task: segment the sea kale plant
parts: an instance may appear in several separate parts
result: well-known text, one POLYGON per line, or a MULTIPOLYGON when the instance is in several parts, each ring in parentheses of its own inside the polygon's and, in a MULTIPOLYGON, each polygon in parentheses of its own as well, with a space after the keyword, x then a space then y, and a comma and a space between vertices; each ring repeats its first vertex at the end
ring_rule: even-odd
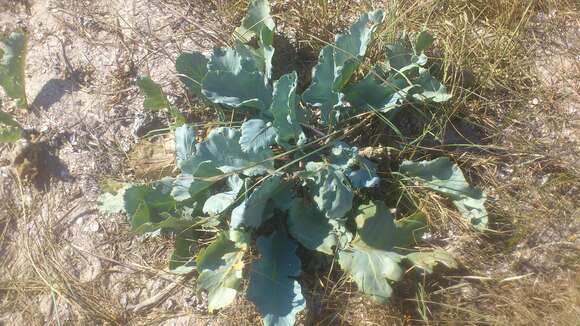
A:
MULTIPOLYGON (((430 274, 438 264, 456 268, 456 262, 442 250, 418 251, 412 249, 427 228, 426 216, 420 211, 396 220, 382 199, 367 200, 361 196, 365 188, 380 187, 381 179, 377 173, 377 164, 360 155, 358 148, 344 141, 347 135, 376 115, 388 121, 402 109, 450 100, 446 88, 429 73, 425 51, 434 40, 428 33, 420 33, 410 49, 400 42, 385 47, 386 61, 373 67, 364 78, 355 78, 375 33, 384 20, 384 11, 378 10, 363 14, 350 28, 321 50, 310 85, 300 94, 297 72, 290 72, 273 81, 273 66, 275 25, 267 0, 251 1, 246 17, 235 31, 232 47, 216 48, 209 58, 198 52, 180 54, 175 67, 189 93, 222 111, 244 115, 240 127, 216 127, 201 141, 196 141, 196 129, 178 116, 175 132, 176 162, 180 174, 150 183, 125 185, 115 192, 102 194, 101 207, 105 212, 125 212, 133 231, 139 234, 169 234, 175 238, 175 248, 168 266, 175 273, 196 273, 197 289, 207 292, 210 312, 223 308, 234 302, 244 276, 249 279, 247 296, 261 314, 265 325, 292 325, 305 304, 300 277, 305 256, 326 257, 327 263, 334 261, 355 282, 360 290, 376 302, 387 303, 392 294, 392 284, 402 279, 406 271, 430 274), (253 245, 257 248, 257 258, 246 265, 253 245)), ((397 176, 403 183, 421 185, 449 197, 465 218, 480 230, 487 227, 484 193, 469 186, 460 169, 446 157, 430 161, 401 163, 397 176)), ((139 80, 146 107, 175 111, 159 87, 147 77, 139 80)))

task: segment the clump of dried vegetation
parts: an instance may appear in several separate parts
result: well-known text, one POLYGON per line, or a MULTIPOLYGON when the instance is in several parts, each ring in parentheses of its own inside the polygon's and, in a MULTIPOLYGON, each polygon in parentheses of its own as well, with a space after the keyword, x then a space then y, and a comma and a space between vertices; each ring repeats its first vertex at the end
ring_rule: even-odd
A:
MULTIPOLYGON (((418 141, 401 151, 385 154, 406 158, 418 158, 443 153, 454 158, 478 185, 489 192, 494 233, 475 234, 464 228, 451 210, 436 196, 417 193, 412 197, 428 212, 432 227, 431 244, 447 247, 463 265, 462 270, 451 276, 426 279, 416 287, 399 286, 399 299, 386 306, 370 304, 348 281, 332 274, 305 281, 313 303, 302 322, 315 325, 422 324, 575 325, 580 315, 578 212, 580 183, 575 139, 562 138, 559 132, 570 129, 570 114, 565 103, 574 103, 578 95, 561 83, 547 83, 537 72, 540 50, 553 47, 559 38, 578 25, 580 8, 576 2, 564 0, 511 1, 507 0, 479 1, 458 0, 438 1, 384 1, 371 5, 384 7, 388 18, 380 39, 368 59, 369 64, 380 55, 383 44, 405 32, 431 31, 436 37, 435 50, 429 55, 440 64, 440 78, 454 95, 453 100, 419 129, 413 122, 400 121, 418 141)), ((11 194, 4 193, 0 209, 0 237, 1 267, 20 262, 29 269, 12 271, 0 281, 0 314, 23 308, 30 320, 43 320, 34 300, 39 293, 52 293, 54 309, 69 309, 75 322, 102 320, 114 324, 136 323, 151 324, 188 312, 163 312, 153 310, 140 314, 129 313, 96 282, 87 284, 67 272, 63 243, 56 237, 54 223, 63 216, 35 220, 50 213, 38 211, 38 202, 19 190, 11 194), (17 236, 10 236, 17 221, 30 228, 17 236)), ((361 12, 371 9, 370 1, 274 1, 274 15, 281 23, 282 34, 291 35, 293 40, 275 40, 288 43, 286 51, 291 51, 303 60, 290 63, 305 77, 316 60, 316 53, 361 12)), ((246 1, 214 0, 205 5, 211 24, 189 27, 203 30, 225 43, 247 6, 246 1)), ((223 324, 251 324, 258 319, 248 303, 244 301, 216 316, 223 324)), ((165 277, 160 263, 154 267, 130 265, 141 273, 165 277)), ((197 0, 155 0, 189 9, 201 5, 197 0)), ((389 137, 383 124, 372 125, 362 138, 369 136, 389 137)), ((578 50, 578 39, 573 46, 561 51, 563 56, 573 56, 578 50)), ((578 85, 578 63, 568 80, 571 85, 578 85)))

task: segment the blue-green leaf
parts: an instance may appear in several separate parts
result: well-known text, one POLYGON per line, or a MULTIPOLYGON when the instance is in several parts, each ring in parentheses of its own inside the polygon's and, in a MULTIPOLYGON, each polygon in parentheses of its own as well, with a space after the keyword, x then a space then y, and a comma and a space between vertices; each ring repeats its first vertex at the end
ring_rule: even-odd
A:
POLYGON ((166 218, 156 223, 144 223, 134 230, 138 234, 150 234, 162 229, 165 230, 172 230, 177 232, 185 230, 197 224, 199 221, 195 219, 191 218, 184 218, 181 216, 175 216, 168 214, 161 214, 162 216, 166 216, 166 218))
POLYGON ((306 89, 302 95, 303 100, 310 105, 320 109, 321 115, 320 117, 323 124, 328 125, 335 124, 338 120, 340 116, 340 111, 343 94, 333 89, 334 73, 334 52, 332 46, 326 46, 320 52, 317 65, 312 69, 312 80, 310 86, 306 89))
MULTIPOLYGON (((104 193, 99 198, 99 209, 104 212, 109 214, 122 212, 126 213, 133 231, 139 233, 149 233, 153 230, 158 230, 164 227, 163 222, 175 213, 176 206, 176 202, 170 194, 173 186, 174 178, 165 178, 149 184, 129 184, 125 185, 116 191, 116 194, 104 193)), ((169 221, 166 225, 173 225, 175 221, 169 221)))
POLYGON ((389 210, 383 202, 377 201, 373 201, 368 204, 360 205, 357 210, 357 214, 355 220, 357 227, 357 238, 368 246, 378 249, 391 251, 399 248, 406 247, 417 242, 425 230, 426 226, 425 214, 419 212, 404 218, 395 221, 389 210))
POLYGON ((405 161, 401 164, 400 172, 409 177, 416 179, 423 185, 436 191, 448 196, 457 208, 467 220, 471 222, 477 229, 484 229, 487 227, 488 217, 486 209, 484 204, 486 200, 486 194, 480 190, 470 186, 466 180, 460 168, 446 157, 441 157, 434 160, 417 162, 405 161))
POLYGON ((400 265, 402 256, 394 251, 395 246, 402 245, 406 242, 406 238, 410 237, 412 233, 408 227, 399 229, 384 203, 380 202, 370 202, 372 203, 359 206, 355 220, 357 228, 357 235, 349 247, 339 252, 339 263, 342 269, 350 275, 356 283, 360 291, 368 295, 375 301, 381 303, 387 303, 392 293, 391 281, 399 281, 403 275, 403 270, 400 265), (410 234, 399 234, 401 230, 410 234))
POLYGON ((356 70, 360 65, 369 44, 375 31, 384 19, 384 11, 378 10, 363 14, 356 23, 346 33, 336 36, 336 46, 329 45, 323 48, 319 56, 319 63, 313 68, 312 75, 312 82, 309 88, 303 94, 303 99, 309 104, 321 110, 321 119, 323 124, 328 125, 334 124, 338 119, 340 115, 340 109, 343 96, 342 91, 356 70))
POLYGON ((409 85, 404 78, 388 78, 384 83, 377 81, 375 74, 369 74, 363 79, 356 83, 349 86, 345 89, 345 98, 353 107, 361 109, 369 107, 373 110, 377 110, 382 112, 386 112, 394 109, 401 105, 401 100, 406 98, 406 91, 402 91, 409 85))
POLYGON ((239 130, 232 128, 221 127, 212 130, 205 141, 197 144, 195 152, 188 160, 184 161, 181 168, 184 173, 192 174, 202 161, 210 161, 219 169, 223 172, 227 173, 236 171, 251 176, 263 174, 274 168, 274 161, 269 159, 272 157, 272 151, 268 149, 255 153, 247 153, 243 152, 240 146, 240 138, 241 134, 239 130))
POLYGON ((346 231, 336 228, 319 210, 309 202, 302 198, 295 198, 292 202, 288 217, 288 230, 291 236, 308 249, 318 251, 330 255, 334 253, 334 247, 340 247, 346 243, 349 239, 344 239, 346 231))
POLYGON ((293 188, 294 184, 289 182, 285 182, 280 185, 279 190, 276 194, 273 195, 271 199, 274 207, 281 211, 287 211, 291 208, 292 203, 296 196, 296 193, 293 188))
POLYGON ((213 53, 208 63, 208 73, 202 82, 202 93, 211 101, 216 104, 220 104, 230 108, 244 108, 261 112, 267 110, 271 104, 272 94, 272 90, 268 83, 267 79, 264 75, 265 65, 264 59, 260 57, 260 53, 246 45, 236 41, 233 48, 215 48, 213 53))
POLYGON ((127 214, 133 231, 138 232, 143 229, 142 227, 146 225, 155 225, 161 222, 171 215, 166 215, 175 212, 176 202, 170 194, 174 180, 171 178, 166 178, 150 184, 138 185, 133 185, 127 188, 123 194, 124 206, 124 210, 127 214))
POLYGON ((119 189, 117 189, 115 193, 108 192, 104 192, 99 196, 98 201, 98 208, 102 213, 109 214, 125 213, 125 200, 124 198, 125 194, 125 190, 132 185, 124 185, 119 189))
POLYGON ((387 303, 393 291, 391 285, 391 281, 397 281, 401 280, 404 271, 400 266, 401 256, 393 252, 375 249, 366 246, 359 241, 355 240, 351 245, 351 248, 339 251, 338 261, 342 270, 350 275, 357 285, 359 290, 367 295, 374 301, 380 303, 387 303))
POLYGON ((375 10, 362 15, 353 25, 348 31, 343 34, 338 34, 335 39, 334 56, 334 73, 333 90, 341 90, 350 79, 352 75, 360 65, 375 32, 379 25, 383 23, 384 19, 384 12, 381 10, 375 10))
POLYGON ((357 230, 357 239, 361 241, 366 245, 373 248, 383 250, 392 250, 396 244, 395 242, 397 229, 393 218, 388 209, 383 202, 375 201, 368 204, 359 205, 355 219, 357 230))
POLYGON ((356 188, 365 188, 376 187, 380 184, 380 180, 376 172, 376 165, 372 162, 362 157, 358 159, 360 163, 359 169, 353 170, 347 173, 347 175, 350 181, 352 186, 356 188))
POLYGON ((386 53, 390 69, 394 71, 395 75, 399 75, 400 78, 403 75, 409 73, 409 71, 413 70, 416 72, 421 65, 425 63, 423 59, 418 57, 408 48, 401 42, 403 41, 399 41, 392 44, 387 45, 386 49, 386 53))
POLYGON ((428 273, 432 273, 436 266, 441 264, 451 269, 457 269, 458 265, 455 259, 445 251, 441 250, 434 250, 432 251, 416 252, 406 255, 405 258, 411 262, 414 266, 419 268, 423 270, 428 273))
POLYGON ((259 237, 256 242, 262 258, 252 264, 248 294, 249 300, 253 302, 262 316, 265 326, 294 325, 297 314, 305 308, 305 300, 302 294, 301 287, 296 279, 302 270, 300 260, 295 253, 297 246, 286 234, 279 230, 267 237, 259 237))
POLYGON ((139 88, 141 93, 145 98, 143 104, 144 108, 153 111, 158 111, 167 108, 169 112, 175 120, 176 125, 181 125, 185 123, 185 117, 174 107, 170 103, 160 85, 154 82, 150 77, 146 76, 142 76, 137 79, 137 84, 139 88))
POLYGON ((364 188, 375 187, 379 185, 380 180, 377 175, 376 164, 358 155, 358 148, 349 146, 343 142, 338 141, 333 147, 329 158, 330 162, 338 167, 349 179, 352 186, 356 188, 364 188))
POLYGON ((20 108, 27 108, 27 102, 25 84, 25 76, 24 72, 26 63, 27 35, 23 32, 13 32, 5 39, 0 41, 0 85, 5 91, 7 96, 17 100, 16 105, 20 108))
POLYGON ((242 21, 241 25, 235 31, 236 36, 242 41, 246 43, 250 41, 254 37, 260 37, 260 33, 265 29, 271 31, 275 30, 275 23, 273 19, 270 15, 270 3, 266 0, 252 0, 248 8, 247 14, 242 21))
POLYGON ((176 156, 177 166, 181 167, 182 163, 190 158, 194 153, 196 141, 196 136, 195 129, 188 125, 185 124, 175 129, 175 142, 176 156))
POLYGON ((307 182, 308 193, 317 205, 320 211, 324 213, 327 218, 336 219, 340 219, 344 217, 348 211, 352 210, 353 196, 353 192, 349 183, 346 177, 339 167, 332 164, 328 164, 323 162, 308 162, 306 166, 306 171, 303 175, 307 182))
POLYGON ((247 245, 239 246, 225 234, 220 234, 211 244, 199 253, 196 259, 197 263, 197 269, 200 274, 197 280, 197 284, 198 288, 208 291, 208 308, 209 312, 222 308, 232 303, 238 291, 242 277, 242 273, 244 265, 243 260, 247 245))
POLYGON ((262 74, 258 72, 248 72, 243 70, 236 74, 225 71, 209 71, 204 80, 202 94, 215 104, 219 104, 234 108, 240 108, 253 109, 259 112, 266 110, 271 105, 272 91, 270 87, 264 83, 262 74))
POLYGON ((221 180, 222 171, 216 168, 211 161, 205 161, 200 163, 196 170, 191 174, 183 173, 176 178, 174 182, 174 186, 171 192, 171 194, 176 201, 181 202, 193 198, 209 189, 214 184, 221 180))
POLYGON ((272 71, 273 69, 272 60, 274 56, 275 49, 273 45, 274 31, 269 29, 263 29, 261 32, 261 36, 260 38, 258 52, 264 63, 264 77, 266 82, 272 78, 272 71))
POLYGON ((331 149, 329 157, 329 161, 337 166, 344 171, 350 170, 358 164, 358 149, 355 147, 350 147, 345 143, 341 141, 337 141, 331 149))
POLYGON ((184 53, 180 54, 175 63, 176 70, 180 75, 179 77, 191 94, 198 96, 202 96, 201 89, 202 81, 207 73, 207 65, 209 60, 202 54, 195 51, 191 53, 184 53))
POLYGON ((256 56, 257 54, 251 49, 245 45, 239 42, 234 42, 234 48, 223 48, 215 47, 207 65, 208 71, 220 71, 232 73, 233 75, 237 75, 244 71, 249 73, 252 72, 260 73, 263 69, 259 60, 256 56))
POLYGON ((395 247, 406 247, 417 244, 421 239, 423 235, 428 229, 426 215, 422 211, 418 211, 410 215, 402 218, 395 221, 396 228, 394 244, 395 247))
POLYGON ((259 185, 255 189, 243 202, 232 211, 231 218, 231 227, 236 229, 243 226, 251 228, 258 228, 265 220, 268 216, 264 214, 268 201, 281 189, 281 177, 278 175, 273 175, 265 180, 259 185))
POLYGON ((390 69, 393 70, 393 75, 403 79, 403 74, 408 78, 415 76, 427 63, 428 59, 424 52, 424 51, 433 41, 432 37, 424 32, 424 33, 419 34, 415 44, 415 49, 411 49, 405 45, 403 41, 400 40, 392 44, 387 45, 386 50, 386 54, 390 69))
POLYGON ((305 143, 306 137, 300 126, 297 109, 299 110, 298 106, 297 83, 297 72, 290 73, 283 76, 278 80, 274 84, 273 100, 270 110, 274 118, 273 125, 277 131, 276 142, 281 146, 288 149, 295 145, 299 145, 305 143))
POLYGON ((238 196, 244 185, 244 181, 237 175, 232 175, 227 178, 227 190, 224 192, 218 193, 211 196, 205 201, 203 208, 203 212, 210 215, 215 215, 220 214, 231 206, 236 200, 238 196))
POLYGON ((262 70, 266 82, 271 78, 272 68, 272 60, 274 53, 273 40, 275 27, 275 23, 270 13, 270 6, 268 0, 252 0, 249 5, 246 17, 242 21, 241 26, 237 28, 234 33, 239 40, 244 43, 248 43, 253 37, 257 37, 259 46, 256 52, 262 63, 263 68, 262 70))
POLYGON ((446 87, 442 84, 435 78, 430 75, 428 71, 421 72, 417 83, 421 86, 421 90, 413 95, 414 98, 420 101, 424 101, 427 100, 438 103, 447 101, 453 96, 448 93, 446 87))
POLYGON ((252 119, 244 122, 241 127, 241 131, 240 146, 244 152, 259 152, 265 149, 268 149, 273 142, 277 135, 277 131, 272 125, 272 123, 259 119, 252 119))

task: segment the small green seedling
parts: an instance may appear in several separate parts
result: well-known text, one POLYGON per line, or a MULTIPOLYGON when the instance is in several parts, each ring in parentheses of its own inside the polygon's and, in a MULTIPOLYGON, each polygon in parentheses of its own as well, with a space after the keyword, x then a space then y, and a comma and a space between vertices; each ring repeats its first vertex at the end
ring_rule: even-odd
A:
POLYGON ((24 73, 26 58, 27 36, 24 32, 17 31, 10 34, 7 38, 0 40, 0 85, 4 90, 6 95, 16 100, 17 106, 21 108, 27 108, 27 102, 25 88, 25 77, 24 73))
MULTIPOLYGON (((22 32, 14 32, 4 39, 0 39, 0 84, 7 96, 16 99, 16 106, 22 108, 27 108, 27 102, 25 90, 25 80, 24 71, 26 52, 27 35, 22 32)), ((0 142, 14 142, 21 138, 22 134, 22 129, 19 123, 8 113, 0 111, 0 142)))

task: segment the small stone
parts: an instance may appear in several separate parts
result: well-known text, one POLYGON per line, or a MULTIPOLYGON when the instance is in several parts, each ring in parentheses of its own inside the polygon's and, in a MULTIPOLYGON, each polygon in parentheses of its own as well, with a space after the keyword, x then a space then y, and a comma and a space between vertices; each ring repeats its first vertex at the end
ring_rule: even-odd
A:
POLYGON ((163 306, 165 309, 170 311, 175 309, 177 305, 176 301, 173 299, 168 299, 163 305, 163 306))
POLYGON ((95 233, 99 231, 100 227, 99 223, 95 221, 91 221, 88 225, 87 230, 88 228, 88 231, 95 233))
POLYGON ((41 313, 45 316, 51 316, 53 312, 54 307, 53 304, 53 298, 49 295, 45 295, 39 300, 39 304, 38 306, 41 313))

